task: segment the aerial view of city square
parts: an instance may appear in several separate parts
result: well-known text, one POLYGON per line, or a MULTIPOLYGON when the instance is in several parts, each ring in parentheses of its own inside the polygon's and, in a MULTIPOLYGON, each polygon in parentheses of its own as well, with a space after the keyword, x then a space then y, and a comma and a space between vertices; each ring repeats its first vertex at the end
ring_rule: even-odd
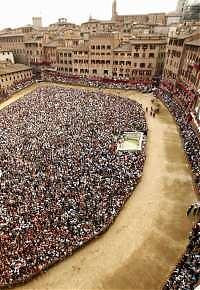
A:
POLYGON ((0 15, 0 289, 28 290, 200 290, 200 0, 98 0, 18 1, 7 0, 1 4, 0 15))

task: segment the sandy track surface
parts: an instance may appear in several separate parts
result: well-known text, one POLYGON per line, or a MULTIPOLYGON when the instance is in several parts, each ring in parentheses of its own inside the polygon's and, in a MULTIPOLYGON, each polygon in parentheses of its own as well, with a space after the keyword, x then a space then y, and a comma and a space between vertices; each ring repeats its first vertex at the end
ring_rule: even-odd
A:
MULTIPOLYGON (((187 241, 187 236, 191 228, 191 223, 186 217, 186 207, 196 199, 192 184, 191 172, 186 162, 176 125, 167 110, 161 104, 161 113, 154 118, 147 114, 148 128, 147 159, 144 168, 143 178, 119 215, 115 222, 105 234, 90 243, 84 248, 78 251, 72 256, 54 266, 45 273, 37 277, 23 286, 17 287, 18 290, 41 290, 52 289, 56 290, 65 289, 82 289, 86 290, 100 289, 127 290, 131 289, 136 290, 142 289, 147 290, 161 289, 162 285, 184 251, 187 241)), ((103 90, 106 92, 118 94, 136 100, 142 104, 144 108, 151 105, 151 95, 119 90, 103 90)), ((33 86, 19 93, 0 105, 1 109, 37 87, 33 86)))

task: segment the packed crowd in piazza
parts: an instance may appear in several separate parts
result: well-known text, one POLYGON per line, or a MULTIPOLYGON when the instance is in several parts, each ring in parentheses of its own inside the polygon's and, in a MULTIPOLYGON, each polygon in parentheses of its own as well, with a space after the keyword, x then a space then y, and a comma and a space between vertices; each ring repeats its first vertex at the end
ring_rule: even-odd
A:
MULTIPOLYGON (((200 158, 199 147, 200 149, 199 139, 196 132, 190 123, 190 115, 185 112, 184 107, 179 103, 184 104, 185 99, 189 99, 192 97, 179 88, 174 91, 165 82, 165 90, 162 86, 156 91, 152 82, 149 83, 140 81, 130 83, 130 82, 119 80, 115 81, 95 80, 64 76, 61 74, 49 73, 49 72, 44 75, 44 80, 51 82, 59 82, 67 84, 71 84, 87 86, 92 86, 100 88, 107 88, 128 89, 139 90, 143 92, 154 91, 154 95, 162 101, 169 110, 178 124, 183 142, 184 149, 193 173, 195 187, 198 193, 200 192, 200 158), (175 93, 179 97, 180 103, 174 98, 175 93)), ((182 258, 164 286, 163 290, 172 289, 194 289, 194 286, 198 283, 199 271, 199 259, 200 255, 199 248, 200 235, 199 228, 199 224, 197 224, 192 231, 190 241, 186 251, 182 258)), ((67 248, 67 251, 64 252, 64 248, 63 243, 60 252, 58 249, 59 241, 54 242, 53 254, 48 255, 50 258, 44 261, 44 253, 41 259, 35 258, 35 265, 32 260, 32 270, 28 272, 24 270, 26 266, 24 260, 17 262, 20 265, 14 271, 13 281, 8 281, 4 284, 12 284, 16 282, 23 281, 36 274, 56 261, 67 255, 70 255, 73 249, 82 245, 86 241, 99 233, 93 227, 93 230, 86 231, 89 236, 84 241, 85 235, 82 233, 80 245, 72 243, 72 246, 67 248), (21 271, 27 273, 25 275, 21 275, 21 271)), ((112 216, 107 224, 111 223, 116 213, 112 216)), ((111 147, 111 152, 116 150, 116 146, 111 147)), ((122 197, 124 201, 127 197, 127 195, 122 197)), ((96 95, 102 95, 99 91, 96 95)), ((80 233, 75 234, 80 237, 80 233)), ((82 231, 84 232, 85 228, 83 227, 82 231)), ((40 254, 44 249, 42 247, 40 254)), ((76 208, 71 208, 76 211, 76 208)), ((79 226, 78 231, 81 231, 79 226)), ((2 175, 1 170, 0 175, 2 175)), ((41 223, 39 225, 41 228, 41 223)), ((33 236, 33 231, 31 233, 33 236)), ((52 242, 50 238, 50 243, 52 242)))
POLYGON ((87 92, 82 90, 67 89, 47 86, 39 88, 1 111, 0 124, 0 145, 1 149, 0 160, 0 178, 1 182, 0 209, 0 287, 8 286, 26 281, 58 261, 69 255, 88 241, 105 231, 113 221, 140 180, 145 160, 145 147, 147 131, 147 126, 144 112, 141 105, 134 101, 116 96, 105 95, 100 92, 87 92), (127 152, 117 152, 117 146, 118 140, 124 131, 139 131, 144 133, 144 137, 141 151, 127 152))

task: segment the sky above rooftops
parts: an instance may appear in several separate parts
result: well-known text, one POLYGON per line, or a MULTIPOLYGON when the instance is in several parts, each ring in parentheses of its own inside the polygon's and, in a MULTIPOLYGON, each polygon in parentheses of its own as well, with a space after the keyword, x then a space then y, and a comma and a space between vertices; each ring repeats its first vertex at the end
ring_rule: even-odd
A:
MULTIPOLYGON (((32 16, 41 16, 43 20, 43 27, 56 22, 57 22, 58 18, 67 18, 68 22, 72 22, 78 24, 88 21, 90 14, 93 18, 107 20, 111 19, 112 9, 112 4, 113 0, 58 0, 54 1, 44 0, 7 0, 1 2, 0 17, 0 29, 11 27, 11 28, 23 26, 28 24, 32 24, 32 16)), ((176 0, 169 0, 165 1, 161 0, 142 0, 138 1, 134 0, 117 0, 117 8, 118 14, 138 14, 158 12, 170 12, 175 10, 176 6, 176 0)))

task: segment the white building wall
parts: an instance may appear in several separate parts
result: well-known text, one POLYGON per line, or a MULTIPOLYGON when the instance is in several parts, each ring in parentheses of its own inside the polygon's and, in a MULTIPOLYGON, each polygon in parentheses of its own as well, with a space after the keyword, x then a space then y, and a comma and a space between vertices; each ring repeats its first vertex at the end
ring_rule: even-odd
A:
POLYGON ((8 61, 14 64, 15 63, 13 53, 9 51, 0 51, 0 61, 8 61))

